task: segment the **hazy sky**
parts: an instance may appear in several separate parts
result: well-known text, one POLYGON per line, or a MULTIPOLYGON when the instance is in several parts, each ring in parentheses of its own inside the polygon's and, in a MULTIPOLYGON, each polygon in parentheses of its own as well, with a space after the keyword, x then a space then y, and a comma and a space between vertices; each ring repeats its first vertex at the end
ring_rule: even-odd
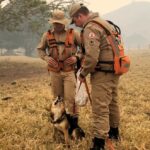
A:
POLYGON ((138 1, 146 1, 150 2, 150 0, 84 0, 86 1, 90 4, 87 4, 88 8, 89 8, 94 11, 96 12, 97 11, 101 14, 105 14, 109 12, 119 8, 133 2, 138 1))
MULTIPOLYGON (((105 14, 109 12, 119 8, 130 3, 134 1, 149 1, 150 3, 150 0, 84 0, 89 3, 87 5, 90 10, 91 8, 91 10, 96 12, 96 11, 103 15, 104 14, 105 14)), ((49 1, 51 0, 46 0, 49 1)))
MULTIPOLYGON (((112 11, 126 5, 135 1, 146 1, 150 2, 150 0, 85 0, 88 4, 85 5, 88 6, 89 10, 90 8, 91 10, 96 12, 96 11, 100 13, 102 15, 112 11)), ((9 1, 10 0, 5 0, 4 5, 9 1)), ((45 0, 48 1, 52 1, 50 0, 45 0)))

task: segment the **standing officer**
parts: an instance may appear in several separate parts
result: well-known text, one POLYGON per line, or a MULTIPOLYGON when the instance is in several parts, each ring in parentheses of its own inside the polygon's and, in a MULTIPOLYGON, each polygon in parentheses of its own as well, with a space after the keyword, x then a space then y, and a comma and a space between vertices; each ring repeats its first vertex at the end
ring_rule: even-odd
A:
MULTIPOLYGON (((66 26, 68 25, 69 21, 69 20, 65 18, 64 12, 60 10, 54 10, 52 17, 49 22, 53 25, 53 30, 49 30, 48 32, 44 33, 39 44, 37 48, 39 54, 42 59, 46 61, 48 65, 48 69, 50 72, 51 84, 52 92, 55 99, 58 95, 59 96, 63 97, 65 102, 66 112, 72 116, 73 118, 73 128, 79 127, 78 124, 78 114, 77 109, 75 105, 75 96, 76 80, 74 70, 75 72, 75 66, 78 60, 80 55, 76 56, 77 50, 77 46, 81 44, 80 38, 80 34, 72 29, 70 29, 66 30, 66 26)), ((71 133, 73 129, 70 129, 69 131, 71 135, 71 133)), ((81 132, 83 132, 82 129, 81 132)))
POLYGON ((109 132, 109 138, 118 139, 119 135, 118 129, 120 117, 119 113, 118 102, 118 95, 117 88, 118 84, 119 76, 112 73, 113 68, 113 64, 102 63, 100 62, 104 62, 113 61, 113 51, 111 46, 107 38, 107 36, 103 28, 93 21, 98 22, 107 28, 111 32, 115 29, 105 21, 99 17, 98 13, 90 13, 87 7, 82 4, 75 4, 70 7, 70 15, 75 25, 83 28, 82 32, 82 44, 84 48, 85 52, 85 56, 83 64, 83 68, 79 76, 79 80, 84 82, 85 77, 90 73, 91 75, 91 83, 92 89, 91 93, 92 97, 92 104, 93 124, 92 131, 93 137, 93 146, 90 150, 104 150, 105 145, 105 141, 109 132), (95 69, 99 67, 101 69, 95 69))

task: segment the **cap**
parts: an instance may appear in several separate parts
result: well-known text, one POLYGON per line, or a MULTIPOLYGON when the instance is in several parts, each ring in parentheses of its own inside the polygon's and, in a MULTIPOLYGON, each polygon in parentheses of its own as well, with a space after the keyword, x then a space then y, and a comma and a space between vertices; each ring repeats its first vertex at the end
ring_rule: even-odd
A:
POLYGON ((69 12, 70 17, 73 17, 75 14, 83 5, 82 3, 78 3, 71 5, 69 12))
POLYGON ((65 15, 63 11, 61 10, 55 9, 57 10, 54 10, 53 14, 52 12, 52 18, 49 19, 49 23, 59 23, 65 25, 66 25, 70 22, 69 21, 66 17, 65 19, 65 15))

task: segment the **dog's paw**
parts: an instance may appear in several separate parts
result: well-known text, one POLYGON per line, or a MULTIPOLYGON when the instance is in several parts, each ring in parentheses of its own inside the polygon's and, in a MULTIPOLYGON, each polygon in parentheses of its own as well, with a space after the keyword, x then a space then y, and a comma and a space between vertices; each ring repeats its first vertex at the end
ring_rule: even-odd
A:
POLYGON ((85 136, 85 135, 84 131, 80 128, 75 128, 72 133, 72 138, 75 140, 82 140, 85 136))

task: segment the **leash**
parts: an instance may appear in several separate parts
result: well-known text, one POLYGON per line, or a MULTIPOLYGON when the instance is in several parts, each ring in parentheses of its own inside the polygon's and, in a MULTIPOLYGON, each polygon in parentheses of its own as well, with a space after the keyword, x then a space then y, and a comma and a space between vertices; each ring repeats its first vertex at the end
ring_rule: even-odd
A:
MULTIPOLYGON (((92 105, 92 100, 89 89, 86 79, 86 77, 84 81, 85 86, 88 96, 88 97, 90 101, 91 107, 92 105)), ((108 138, 107 137, 106 142, 108 146, 109 150, 115 150, 113 145, 110 139, 108 138)), ((80 84, 79 87, 77 91, 79 91, 79 90, 81 86, 82 82, 80 80, 80 84)))
POLYGON ((76 93, 78 93, 81 86, 82 82, 80 82, 78 89, 76 93))
MULTIPOLYGON (((88 97, 90 101, 91 106, 92 105, 92 101, 91 97, 87 83, 86 78, 85 78, 84 82, 87 94, 88 94, 88 97)), ((77 94, 81 86, 82 82, 80 80, 80 84, 78 88, 77 92, 77 94)))
MULTIPOLYGON (((86 77, 84 81, 86 89, 90 102, 91 106, 92 105, 92 101, 91 96, 89 90, 89 88, 87 84, 86 77)), ((108 146, 109 150, 115 150, 113 145, 110 139, 108 138, 107 137, 106 142, 108 146)), ((81 83, 80 81, 80 85, 81 87, 81 83)))
POLYGON ((88 85, 87 84, 86 77, 84 81, 86 89, 90 102, 91 106, 92 104, 92 99, 90 94, 88 85))
MULTIPOLYGON (((92 101, 89 90, 86 79, 84 81, 86 89, 90 102, 91 106, 92 105, 92 101)), ((107 137, 106 142, 108 146, 109 150, 115 150, 113 145, 110 139, 108 138, 107 137)), ((80 84, 81 86, 81 81, 80 84)))
MULTIPOLYGON (((88 94, 88 97, 90 101, 91 106, 92 104, 92 99, 90 93, 89 88, 87 84, 86 77, 83 82, 84 82, 87 94, 88 94)), ((80 84, 78 90, 78 92, 81 86, 82 82, 80 80, 80 84)), ((81 72, 82 68, 81 67, 79 71, 81 72)))

